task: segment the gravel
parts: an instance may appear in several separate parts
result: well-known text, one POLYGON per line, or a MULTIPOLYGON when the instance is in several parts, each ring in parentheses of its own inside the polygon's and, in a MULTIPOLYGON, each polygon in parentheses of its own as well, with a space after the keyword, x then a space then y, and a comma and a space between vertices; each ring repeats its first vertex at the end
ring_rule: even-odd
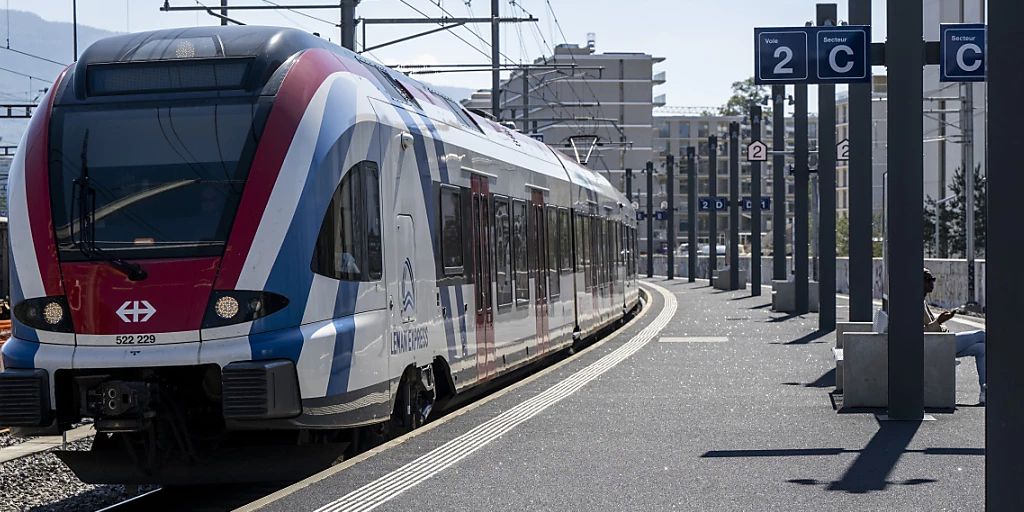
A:
MULTIPOLYGON (((150 490, 153 486, 146 486, 136 489, 128 489, 122 485, 96 485, 86 484, 77 479, 67 467, 52 453, 44 452, 9 461, 0 466, 0 512, 17 511, 94 511, 150 490)), ((92 438, 68 443, 68 450, 89 450, 92 438)))
POLYGON ((0 431, 0 448, 3 448, 19 444, 28 440, 28 438, 24 437, 20 437, 12 436, 9 430, 0 431))

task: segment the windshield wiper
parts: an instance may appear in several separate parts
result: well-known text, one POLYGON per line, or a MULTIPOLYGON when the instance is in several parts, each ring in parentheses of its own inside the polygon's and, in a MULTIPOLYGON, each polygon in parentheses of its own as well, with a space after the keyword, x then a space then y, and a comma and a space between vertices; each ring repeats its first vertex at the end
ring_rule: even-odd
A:
POLYGON ((78 226, 79 240, 75 242, 74 235, 76 229, 72 228, 70 233, 72 242, 86 258, 100 260, 105 262, 124 274, 132 281, 140 281, 146 279, 148 275, 141 265, 112 256, 96 245, 95 236, 95 216, 96 212, 95 197, 95 190, 92 186, 88 172, 87 151, 89 133, 87 129, 82 144, 81 162, 82 166, 81 176, 73 180, 72 200, 71 213, 74 214, 76 197, 78 201, 78 226))

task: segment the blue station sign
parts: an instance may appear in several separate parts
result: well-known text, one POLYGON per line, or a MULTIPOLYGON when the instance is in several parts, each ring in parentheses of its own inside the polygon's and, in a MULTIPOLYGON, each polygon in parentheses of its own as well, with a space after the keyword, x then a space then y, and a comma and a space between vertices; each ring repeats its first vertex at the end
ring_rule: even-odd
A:
POLYGON ((813 84, 824 83, 870 83, 870 50, 871 36, 870 26, 839 26, 828 27, 755 28, 755 80, 756 84, 799 83, 813 84))
POLYGON ((940 82, 985 82, 986 69, 985 60, 986 38, 986 26, 982 24, 941 24, 940 29, 940 82))
POLYGON ((641 210, 637 210, 636 213, 636 220, 639 221, 644 221, 646 218, 646 212, 645 212, 641 210))
POLYGON ((656 212, 655 213, 655 219, 659 221, 663 221, 667 219, 668 216, 666 211, 658 211, 656 212))
POLYGON ((699 198, 698 207, 698 211, 710 211, 713 209, 717 211, 724 211, 728 206, 728 198, 724 197, 712 197, 708 196, 699 198))
MULTIPOLYGON (((744 211, 749 211, 753 210, 753 200, 749 197, 743 197, 741 200, 741 209, 744 211)), ((766 210, 770 209, 771 205, 771 197, 761 197, 760 202, 761 210, 766 210)))

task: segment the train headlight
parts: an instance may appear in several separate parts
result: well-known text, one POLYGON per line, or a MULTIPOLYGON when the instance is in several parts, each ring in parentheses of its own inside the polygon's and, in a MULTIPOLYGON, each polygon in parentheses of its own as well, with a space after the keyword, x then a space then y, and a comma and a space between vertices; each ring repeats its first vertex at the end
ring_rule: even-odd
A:
POLYGON ((65 296, 51 296, 23 300, 14 306, 13 313, 14 318, 26 326, 39 330, 69 333, 73 332, 70 310, 65 296))
POLYGON ((238 315, 240 307, 237 299, 231 296, 223 296, 216 300, 214 309, 216 313, 221 319, 228 320, 232 319, 238 315))
POLYGON ((55 301, 47 302, 43 309, 43 318, 45 322, 51 325, 58 325, 64 317, 64 311, 61 305, 55 301))
POLYGON ((271 314, 284 308, 289 302, 287 298, 276 293, 257 291, 241 291, 237 290, 225 291, 216 290, 212 292, 208 307, 203 322, 203 328, 211 328, 241 323, 254 320, 271 314))

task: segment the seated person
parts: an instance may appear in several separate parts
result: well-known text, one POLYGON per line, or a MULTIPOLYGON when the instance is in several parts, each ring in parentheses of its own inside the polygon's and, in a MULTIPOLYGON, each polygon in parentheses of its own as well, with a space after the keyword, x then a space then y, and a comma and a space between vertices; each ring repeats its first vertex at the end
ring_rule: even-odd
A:
MULTIPOLYGON (((986 401, 986 348, 985 344, 986 334, 984 330, 976 330, 956 333, 956 357, 962 357, 971 356, 975 357, 980 387, 979 404, 984 405, 986 401)), ((925 332, 949 332, 943 324, 954 317, 955 313, 951 311, 943 311, 937 316, 933 314, 925 299, 923 322, 925 332)), ((936 278, 926 267, 924 273, 924 292, 926 296, 933 291, 936 278)))

